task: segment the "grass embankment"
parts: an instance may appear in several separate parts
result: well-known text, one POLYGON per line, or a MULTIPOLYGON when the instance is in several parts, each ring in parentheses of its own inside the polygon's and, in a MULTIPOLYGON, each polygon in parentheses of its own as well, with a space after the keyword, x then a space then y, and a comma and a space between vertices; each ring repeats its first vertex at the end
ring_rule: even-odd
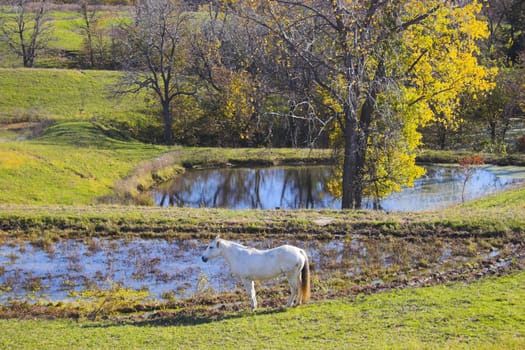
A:
POLYGON ((525 232, 525 186, 443 211, 415 213, 387 213, 378 211, 296 210, 280 210, 276 211, 176 208, 111 206, 35 206, 6 204, 0 205, 0 230, 4 232, 4 236, 30 236, 39 240, 44 232, 47 237, 63 237, 108 236, 119 237, 129 235, 172 238, 177 237, 209 238, 217 234, 230 235, 255 235, 260 238, 269 235, 283 235, 292 234, 297 237, 324 239, 330 239, 336 236, 357 234, 368 235, 386 235, 420 237, 427 236, 505 238, 514 241, 521 241, 525 232))
POLYGON ((0 320, 0 347, 12 349, 69 349, 86 348, 109 349, 153 349, 173 347, 180 349, 220 349, 257 348, 288 349, 293 348, 320 349, 364 348, 371 349, 432 349, 441 348, 464 349, 519 349, 525 346, 525 271, 502 277, 482 279, 471 284, 457 283, 426 288, 397 290, 371 295, 359 295, 355 298, 313 303, 289 310, 262 310, 256 313, 246 312, 232 314, 213 322, 206 319, 192 318, 162 318, 151 321, 118 322, 112 321, 30 320, 0 320))
POLYGON ((88 122, 59 123, 49 128, 41 138, 30 141, 14 142, 0 142, 0 203, 51 204, 82 204, 95 203, 98 196, 111 195, 116 181, 128 175, 139 162, 151 159, 167 151, 167 147, 147 145, 137 142, 120 140, 104 134, 114 132, 113 130, 105 130, 88 122))
MULTIPOLYGON (((416 158, 417 162, 426 163, 442 164, 451 163, 458 163, 460 159, 464 158, 476 152, 469 151, 447 150, 430 150, 426 149, 419 152, 416 158)), ((479 154, 486 164, 492 164, 506 166, 506 165, 525 166, 525 154, 521 153, 505 154, 495 154, 479 152, 479 154)))
POLYGON ((156 146, 138 142, 128 138, 115 129, 105 127, 100 123, 84 122, 62 122, 47 128, 41 137, 29 141, 0 142, 0 203, 37 204, 56 204, 79 205, 96 203, 103 196, 111 196, 116 188, 120 195, 138 196, 140 191, 148 188, 155 183, 167 180, 174 177, 186 167, 209 166, 221 166, 229 163, 238 164, 256 163, 260 164, 293 163, 304 161, 320 162, 329 160, 331 152, 287 149, 240 149, 196 148, 156 146))

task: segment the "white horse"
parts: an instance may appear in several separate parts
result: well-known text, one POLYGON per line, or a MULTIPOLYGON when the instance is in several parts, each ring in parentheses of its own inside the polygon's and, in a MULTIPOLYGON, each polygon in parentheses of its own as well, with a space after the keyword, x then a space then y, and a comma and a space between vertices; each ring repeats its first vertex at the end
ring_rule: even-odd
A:
POLYGON ((291 295, 286 306, 298 305, 307 302, 310 296, 310 276, 308 259, 305 251, 297 247, 289 245, 284 245, 268 250, 259 250, 254 248, 250 248, 234 242, 222 239, 218 235, 208 246, 202 256, 202 260, 206 262, 211 259, 221 256, 227 261, 232 272, 242 281, 247 292, 250 295, 252 311, 257 308, 257 303, 254 285, 254 280, 267 280, 277 277, 282 274, 286 275, 291 291, 291 295))

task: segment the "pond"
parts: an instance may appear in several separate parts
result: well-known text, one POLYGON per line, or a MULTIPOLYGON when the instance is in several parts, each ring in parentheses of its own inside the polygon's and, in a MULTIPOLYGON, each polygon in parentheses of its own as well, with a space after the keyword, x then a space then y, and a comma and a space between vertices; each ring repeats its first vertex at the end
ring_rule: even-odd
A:
MULTIPOLYGON (((241 209, 297 209, 301 208, 314 209, 328 208, 333 209, 340 209, 342 202, 327 190, 326 185, 333 174, 330 166, 303 166, 298 167, 235 168, 196 170, 188 171, 182 176, 156 189, 153 193, 155 203, 160 206, 199 207, 241 209)), ((426 174, 414 182, 414 186, 393 194, 380 201, 380 208, 389 211, 414 211, 435 209, 461 203, 464 179, 464 175, 457 166, 447 166, 425 165, 426 174)), ((484 166, 477 169, 465 187, 465 199, 470 200, 499 191, 525 178, 525 167, 506 167, 484 166)), ((363 208, 373 208, 373 200, 364 200, 363 208)))
MULTIPOLYGON (((83 290, 107 289, 114 285, 137 290, 147 290, 153 299, 169 298, 180 298, 231 291, 238 287, 236 278, 231 275, 224 259, 220 258, 206 263, 200 261, 207 242, 197 240, 131 239, 118 239, 90 238, 85 240, 62 240, 45 246, 19 241, 9 241, 0 246, 0 303, 16 300, 39 300, 48 301, 75 300, 83 290)), ((287 243, 304 248, 307 252, 313 272, 321 282, 332 277, 361 280, 371 276, 393 273, 397 276, 417 271, 418 267, 425 269, 445 269, 454 264, 495 259, 501 260, 500 264, 509 264, 512 258, 503 256, 514 251, 520 247, 507 243, 498 251, 482 241, 473 248, 471 239, 447 240, 429 237, 418 241, 402 238, 367 237, 351 235, 331 241, 303 241, 293 238, 268 238, 261 240, 239 242, 260 249, 265 249, 287 243)), ((270 285, 280 282, 275 280, 263 283, 270 285)), ((383 283, 379 279, 373 283, 383 283)))

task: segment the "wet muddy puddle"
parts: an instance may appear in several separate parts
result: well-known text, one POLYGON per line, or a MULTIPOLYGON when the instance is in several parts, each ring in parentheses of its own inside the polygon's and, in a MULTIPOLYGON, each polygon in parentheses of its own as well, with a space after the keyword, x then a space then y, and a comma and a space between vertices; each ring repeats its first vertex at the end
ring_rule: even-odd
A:
MULTIPOLYGON (((203 293, 219 293, 236 290, 238 281, 231 275, 224 259, 220 258, 207 263, 201 262, 201 255, 208 242, 196 240, 132 239, 107 239, 91 238, 86 240, 64 240, 44 246, 18 241, 10 241, 0 246, 0 303, 12 300, 38 300, 55 301, 76 299, 83 290, 106 289, 113 285, 136 290, 147 290, 153 298, 182 298, 196 296, 203 293)), ((330 241, 301 241, 290 239, 267 239, 256 241, 239 241, 243 244, 261 249, 265 249, 288 243, 304 248, 308 253, 313 273, 320 282, 335 276, 357 280, 392 274, 407 273, 419 269, 439 269, 451 264, 460 264, 482 259, 496 260, 517 247, 510 244, 495 248, 484 242, 475 242, 471 240, 446 240, 429 238, 424 240, 414 240, 406 238, 363 237, 354 235, 330 241)), ((372 283, 382 283, 381 278, 375 277, 372 283)), ((506 264, 506 260, 502 258, 499 263, 506 264)))

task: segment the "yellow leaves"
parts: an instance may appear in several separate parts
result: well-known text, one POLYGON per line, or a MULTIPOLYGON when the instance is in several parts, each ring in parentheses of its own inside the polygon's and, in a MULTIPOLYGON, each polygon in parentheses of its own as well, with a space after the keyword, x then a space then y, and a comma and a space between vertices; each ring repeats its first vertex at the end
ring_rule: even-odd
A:
POLYGON ((415 164, 415 155, 411 154, 407 154, 392 148, 391 152, 383 153, 376 162, 375 169, 375 173, 373 178, 369 179, 372 185, 368 187, 366 194, 378 199, 383 198, 392 193, 399 191, 404 187, 413 187, 414 181, 425 173, 425 169, 415 164))
POLYGON ((231 119, 236 119, 251 116, 255 111, 253 104, 254 98, 249 95, 254 91, 254 88, 247 73, 239 72, 231 73, 232 75, 228 85, 226 87, 226 91, 225 95, 226 99, 223 112, 225 116, 231 119))
MULTIPOLYGON (((419 106, 411 106, 411 113, 422 113, 422 123, 435 118, 446 122, 451 126, 455 126, 455 112, 459 103, 457 96, 466 92, 472 95, 486 91, 494 85, 492 81, 496 70, 487 68, 480 65, 475 55, 479 50, 476 41, 488 36, 487 24, 477 18, 482 5, 475 1, 462 7, 440 4, 439 9, 423 21, 403 32, 403 40, 407 48, 406 65, 410 71, 408 77, 408 84, 411 88, 407 100, 419 106)), ((408 19, 417 17, 437 5, 437 1, 419 2, 409 1, 405 7, 408 19)))
POLYGON ((332 109, 335 113, 342 113, 343 109, 341 105, 327 92, 319 88, 318 92, 322 100, 323 105, 328 107, 332 109))
POLYGON ((456 7, 452 12, 453 17, 455 21, 459 26, 460 32, 469 36, 474 40, 479 39, 483 39, 488 38, 489 34, 488 27, 487 23, 483 21, 478 19, 478 15, 482 9, 482 5, 476 1, 473 2, 462 7, 456 7))
MULTIPOLYGON (((413 187, 415 180, 425 174, 425 168, 416 165, 415 154, 404 152, 400 149, 393 148, 383 149, 383 152, 371 152, 371 156, 374 157, 373 168, 368 169, 364 179, 365 182, 364 195, 379 199, 383 198, 394 192, 400 191, 404 187, 413 187)), ((341 167, 336 167, 333 178, 328 182, 327 187, 330 192, 335 196, 342 197, 342 184, 341 179, 342 175, 342 171, 341 167)))

